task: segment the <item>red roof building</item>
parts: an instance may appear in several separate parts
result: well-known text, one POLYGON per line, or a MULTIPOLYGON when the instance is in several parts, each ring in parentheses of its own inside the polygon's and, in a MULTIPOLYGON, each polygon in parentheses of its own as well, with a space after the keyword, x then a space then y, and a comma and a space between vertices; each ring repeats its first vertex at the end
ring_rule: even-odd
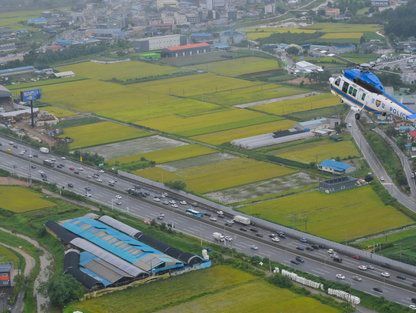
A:
POLYGON ((410 138, 414 141, 416 141, 416 130, 413 130, 408 133, 410 138))
POLYGON ((162 56, 167 57, 175 57, 188 56, 198 54, 206 53, 210 51, 210 44, 209 44, 205 42, 201 42, 203 43, 198 43, 182 45, 169 47, 170 48, 163 49, 162 54, 162 56))

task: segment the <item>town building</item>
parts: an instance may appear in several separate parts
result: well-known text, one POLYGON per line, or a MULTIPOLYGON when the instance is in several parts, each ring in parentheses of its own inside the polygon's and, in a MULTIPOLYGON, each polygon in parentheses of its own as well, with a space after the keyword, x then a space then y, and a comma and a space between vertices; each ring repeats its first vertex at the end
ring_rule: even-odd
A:
POLYGON ((300 61, 296 63, 295 66, 294 72, 297 73, 308 73, 319 72, 323 72, 323 68, 306 61, 300 61))
POLYGON ((10 287, 12 284, 12 277, 13 265, 10 263, 2 263, 4 264, 0 264, 0 287, 10 287))
POLYGON ((319 170, 337 175, 342 175, 350 173, 354 171, 355 169, 354 167, 346 163, 338 161, 331 159, 333 160, 325 160, 318 164, 317 166, 319 170))
POLYGON ((321 192, 328 193, 332 193, 350 189, 357 187, 357 178, 352 177, 348 176, 345 176, 341 177, 328 180, 323 181, 319 183, 319 189, 321 192))
POLYGON ((388 7, 390 4, 390 0, 371 0, 371 5, 374 7, 388 7))
POLYGON ((186 44, 186 37, 179 34, 173 34, 175 35, 170 35, 150 37, 138 39, 131 39, 129 40, 134 47, 136 51, 141 52, 160 50, 170 47, 174 46, 178 46, 186 44))
POLYGON ((162 57, 181 57, 194 55, 206 53, 211 51, 211 47, 210 44, 204 42, 202 43, 198 43, 190 44, 179 46, 170 47, 162 50, 162 57))
POLYGON ((340 9, 338 8, 334 8, 326 7, 325 10, 325 16, 329 17, 336 18, 340 16, 340 9))

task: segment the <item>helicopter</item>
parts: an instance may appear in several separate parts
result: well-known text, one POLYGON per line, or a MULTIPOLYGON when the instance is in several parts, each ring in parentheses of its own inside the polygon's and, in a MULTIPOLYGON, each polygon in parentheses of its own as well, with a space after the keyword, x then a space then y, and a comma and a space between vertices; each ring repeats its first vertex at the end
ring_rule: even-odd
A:
MULTIPOLYGON (((341 75, 329 78, 331 93, 341 98, 342 103, 349 105, 352 111, 355 112, 355 119, 359 120, 363 110, 376 114, 380 114, 385 117, 388 114, 398 117, 403 120, 412 122, 416 122, 416 112, 405 105, 386 92, 384 87, 379 78, 373 72, 375 70, 375 63, 371 63, 357 64, 348 59, 344 58, 332 53, 329 54, 325 51, 320 50, 319 52, 328 56, 335 57, 356 66, 352 68, 345 69, 341 75)), ((381 70, 378 71, 396 74, 398 73, 381 70)))

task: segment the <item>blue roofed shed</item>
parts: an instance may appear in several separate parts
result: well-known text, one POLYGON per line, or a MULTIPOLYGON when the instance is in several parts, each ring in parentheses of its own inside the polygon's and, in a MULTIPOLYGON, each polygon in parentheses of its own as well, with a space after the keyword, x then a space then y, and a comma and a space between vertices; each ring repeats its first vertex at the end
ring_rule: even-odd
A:
POLYGON ((320 163, 317 166, 319 170, 330 173, 340 175, 353 172, 356 168, 354 167, 349 164, 342 162, 334 160, 325 160, 320 163))

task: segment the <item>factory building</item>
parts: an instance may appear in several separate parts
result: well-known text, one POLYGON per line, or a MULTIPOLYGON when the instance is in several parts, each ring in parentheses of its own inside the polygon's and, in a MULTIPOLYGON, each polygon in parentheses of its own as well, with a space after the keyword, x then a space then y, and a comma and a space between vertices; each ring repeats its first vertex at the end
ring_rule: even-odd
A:
POLYGON ((208 43, 204 42, 203 43, 187 44, 188 45, 170 47, 162 50, 162 56, 165 57, 180 57, 189 56, 206 53, 211 51, 211 47, 208 43))
POLYGON ((12 95, 10 91, 5 87, 1 85, 0 86, 0 107, 8 106, 12 105, 12 95))
POLYGON ((211 265, 210 261, 199 256, 181 251, 142 233, 142 232, 109 216, 97 216, 90 213, 85 216, 63 221, 59 223, 50 221, 46 223, 47 229, 57 237, 67 248, 64 258, 64 271, 72 275, 88 289, 96 289, 121 285, 153 275, 182 271, 192 268, 205 268, 211 265))
POLYGON ((141 52, 151 51, 164 49, 169 47, 182 45, 187 44, 186 37, 178 34, 173 35, 159 36, 143 38, 139 39, 130 39, 130 41, 134 47, 136 51, 141 52))
POLYGON ((5 264, 0 264, 0 287, 8 287, 12 285, 12 277, 13 265, 10 263, 3 263, 5 264))
POLYGON ((0 70, 0 77, 5 77, 21 75, 28 74, 32 74, 35 72, 35 68, 32 66, 26 66, 22 67, 12 68, 8 69, 0 70))
POLYGON ((346 163, 338 161, 332 160, 325 160, 320 163, 317 166, 319 170, 337 175, 341 175, 353 172, 355 169, 354 167, 346 163))
POLYGON ((319 183, 319 190, 322 192, 328 193, 332 193, 350 189, 357 187, 357 178, 352 177, 348 176, 345 176, 341 177, 328 180, 323 181, 319 183))

